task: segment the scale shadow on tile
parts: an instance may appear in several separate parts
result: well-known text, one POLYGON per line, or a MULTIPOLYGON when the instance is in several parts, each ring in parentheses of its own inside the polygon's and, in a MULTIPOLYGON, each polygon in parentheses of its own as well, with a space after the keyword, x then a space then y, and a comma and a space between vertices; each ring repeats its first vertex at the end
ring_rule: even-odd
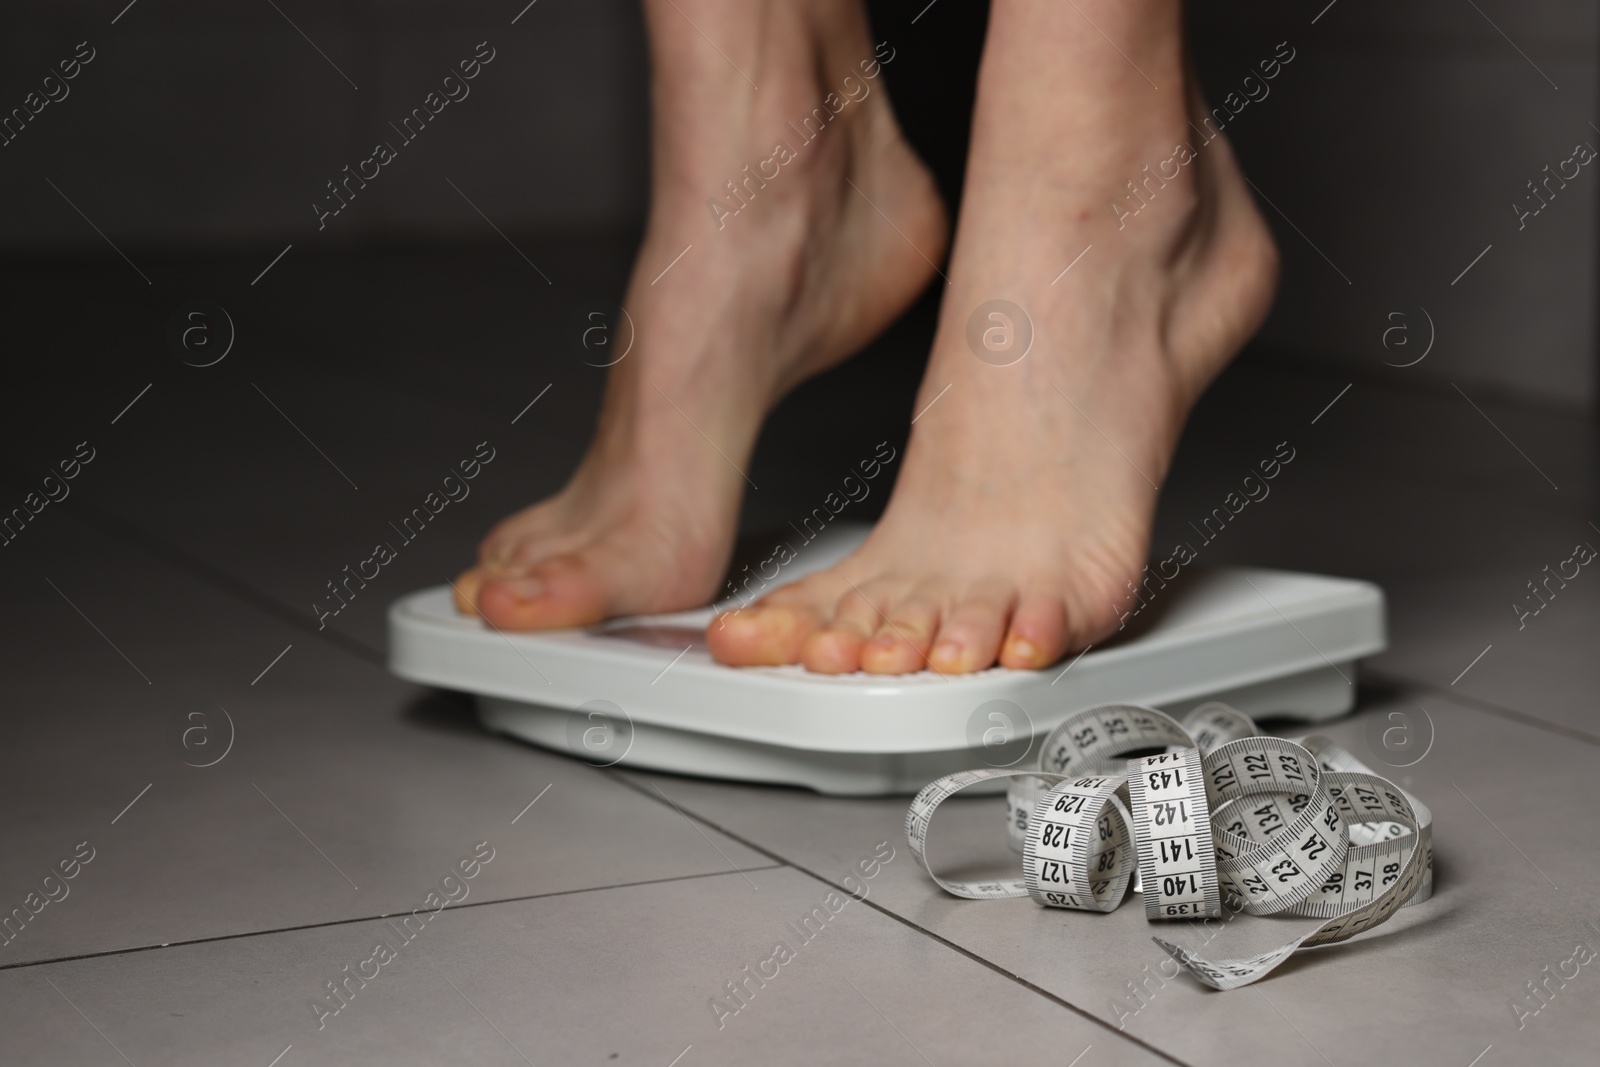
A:
POLYGON ((376 664, 309 636, 60 514, 45 513, 0 565, 7 612, 30 619, 0 651, 14 715, 0 797, 13 819, 0 863, 0 903, 26 911, 0 949, 0 968, 36 960, 337 921, 410 910, 481 840, 498 854, 470 889, 473 899, 507 898, 717 873, 769 861, 581 763, 490 736, 477 728, 467 701, 401 683, 376 664), (42 879, 83 844, 90 855, 57 903, 43 901, 42 879))
MULTIPOLYGON (((1314 924, 1308 920, 1244 919, 1217 927, 1151 925, 1134 898, 1108 916, 1043 908, 1026 899, 991 902, 960 901, 941 892, 907 854, 884 871, 868 901, 1189 1062, 1200 1064, 1271 1064, 1317 1057, 1307 1043, 1338 1061, 1352 1017, 1398 1061, 1447 1067, 1463 1065, 1489 1044, 1557 1062, 1600 1039, 1600 1018, 1584 1010, 1581 989, 1521 1031, 1509 1004, 1546 965, 1572 956, 1574 942, 1600 939, 1585 923, 1600 920, 1600 892, 1592 883, 1592 850, 1600 846, 1600 829, 1586 821, 1550 818, 1550 813, 1587 810, 1590 785, 1600 770, 1600 748, 1427 693, 1370 692, 1359 715, 1317 729, 1416 794, 1432 808, 1438 881, 1433 900, 1404 910, 1385 926, 1350 943, 1305 952, 1253 987, 1218 995, 1174 971, 1150 936, 1169 935, 1214 958, 1241 957, 1273 947, 1314 924), (1431 746, 1413 768, 1391 766, 1414 757, 1379 759, 1367 741, 1398 721, 1431 735, 1431 746), (1234 1038, 1243 1031, 1266 1036, 1245 1048, 1234 1038)), ((907 797, 849 801, 771 787, 747 787, 628 771, 626 777, 662 786, 685 809, 781 860, 841 884, 852 858, 845 844, 859 834, 881 835, 902 848, 907 797)), ((1019 870, 1021 860, 1004 846, 1002 801, 990 797, 946 802, 930 831, 930 855, 944 874, 982 878, 1019 870)))
MULTIPOLYGON (((985 1063, 997 1054, 1062 1065, 1092 1048, 1084 1064, 1172 1063, 1125 1036, 793 870, 773 869, 652 885, 606 889, 442 911, 409 936, 375 920, 0 971, 0 1025, 16 1063, 99 1062, 120 1053, 135 1064, 268 1063, 285 1051, 281 1065, 471 1063, 784 1064, 837 1063, 985 1063), (348 980, 338 998, 324 984, 348 980)), ((876 845, 864 828, 848 841, 870 858, 876 845)))

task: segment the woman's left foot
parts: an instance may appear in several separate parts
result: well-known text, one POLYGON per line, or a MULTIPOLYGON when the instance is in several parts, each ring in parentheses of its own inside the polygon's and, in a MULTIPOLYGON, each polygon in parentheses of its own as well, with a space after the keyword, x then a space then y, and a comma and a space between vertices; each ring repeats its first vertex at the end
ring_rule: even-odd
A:
POLYGON ((963 210, 938 329, 904 466, 885 514, 866 542, 844 561, 712 622, 707 639, 717 660, 737 665, 798 663, 822 673, 974 672, 995 665, 1039 669, 1113 632, 1145 561, 1157 494, 1189 407, 1261 323, 1275 291, 1276 248, 1225 139, 1203 142, 1188 122, 1203 107, 1196 93, 1177 107, 1178 85, 1162 94, 1109 91, 1071 106, 1058 100, 1047 104, 1071 129, 1026 131, 1027 105, 983 84, 963 210))

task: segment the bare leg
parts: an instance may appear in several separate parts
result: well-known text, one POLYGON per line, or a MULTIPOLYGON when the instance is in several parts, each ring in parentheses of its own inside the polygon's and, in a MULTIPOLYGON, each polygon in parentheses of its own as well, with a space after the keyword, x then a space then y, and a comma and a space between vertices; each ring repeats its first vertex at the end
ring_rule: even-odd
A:
POLYGON ((1038 669, 1116 629, 1118 608, 1144 564, 1156 497, 1187 412, 1199 393, 1261 324, 1276 284, 1276 251, 1225 139, 1205 139, 1200 99, 1187 69, 1178 0, 995 0, 981 73, 968 175, 940 323, 917 408, 946 393, 917 420, 894 496, 871 538, 847 560, 712 624, 708 638, 717 657, 728 663, 794 663, 822 672, 969 672, 995 665, 1038 669), (967 339, 969 317, 996 298, 1024 308, 1034 330, 1031 352, 1009 367, 977 359, 967 339))
POLYGON ((648 226, 623 303, 636 325, 635 349, 611 371, 597 437, 577 472, 558 495, 500 522, 482 543, 479 564, 460 578, 458 606, 509 630, 586 625, 609 616, 690 608, 711 600, 729 558, 749 454, 764 415, 793 385, 852 354, 897 317, 925 286, 946 246, 946 218, 928 173, 905 145, 891 112, 874 43, 858 0, 644 0, 653 69, 653 182, 648 226), (872 203, 889 215, 911 243, 878 217, 872 203))

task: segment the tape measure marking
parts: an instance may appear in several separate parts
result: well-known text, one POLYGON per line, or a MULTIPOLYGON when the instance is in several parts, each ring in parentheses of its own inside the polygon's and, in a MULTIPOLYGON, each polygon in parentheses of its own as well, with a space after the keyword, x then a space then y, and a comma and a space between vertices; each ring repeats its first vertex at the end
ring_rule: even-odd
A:
POLYGON ((1213 846, 1210 806, 1199 750, 1189 746, 1175 751, 1128 761, 1128 782, 1141 886, 1148 920, 1217 917, 1221 912, 1217 862, 1213 846))
POLYGON ((1137 870, 1148 919, 1217 917, 1229 909, 1324 920, 1284 945, 1253 957, 1213 961, 1158 936, 1153 939, 1199 981, 1216 989, 1233 989, 1259 979, 1300 948, 1338 942, 1385 922, 1398 908, 1428 899, 1432 884, 1431 811, 1324 736, 1291 740, 1260 736, 1252 719, 1215 701, 1194 709, 1181 723, 1156 709, 1126 704, 1100 705, 1071 715, 1048 734, 1035 769, 986 768, 944 776, 920 790, 907 812, 906 831, 911 850, 939 886, 959 898, 996 899, 1027 895, 1045 906, 1108 912, 1119 906, 1137 870), (947 881, 934 872, 925 854, 928 831, 939 804, 965 788, 1005 777, 1008 841, 1023 854, 1023 879, 972 883, 947 881), (1123 760, 1127 753, 1163 747, 1164 752, 1123 760))
POLYGON ((1131 844, 1128 811, 1118 795, 1124 791, 1123 776, 1095 776, 1060 781, 1041 795, 1028 822, 1028 836, 1024 851, 1025 884, 1029 895, 1040 904, 1084 910, 1111 912, 1123 901, 1131 871, 1127 859, 1131 844))

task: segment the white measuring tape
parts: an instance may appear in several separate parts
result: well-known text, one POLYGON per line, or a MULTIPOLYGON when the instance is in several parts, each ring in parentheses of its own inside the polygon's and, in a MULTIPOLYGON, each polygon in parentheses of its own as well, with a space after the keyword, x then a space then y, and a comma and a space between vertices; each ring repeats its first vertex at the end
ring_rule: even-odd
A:
POLYGON ((906 833, 911 850, 938 885, 953 895, 976 900, 1029 896, 1042 905, 1108 913, 1120 905, 1135 872, 1149 920, 1212 918, 1222 915, 1223 905, 1253 914, 1301 916, 1325 920, 1278 949, 1251 958, 1212 961, 1159 937, 1152 938, 1198 979, 1216 989, 1233 989, 1261 978, 1299 948, 1342 941, 1381 923, 1401 907, 1429 898, 1432 886, 1431 814, 1423 804, 1324 737, 1287 740, 1260 735, 1248 715, 1215 701, 1194 709, 1181 723, 1159 710, 1132 704, 1105 704, 1074 713, 1046 736, 1036 769, 978 769, 941 777, 917 793, 907 814, 906 833), (1023 879, 976 883, 947 881, 935 873, 925 854, 928 829, 939 803, 974 784, 1005 778, 1008 842, 1023 855, 1023 879), (1166 750, 1135 759, 1127 754, 1155 748, 1166 750))

